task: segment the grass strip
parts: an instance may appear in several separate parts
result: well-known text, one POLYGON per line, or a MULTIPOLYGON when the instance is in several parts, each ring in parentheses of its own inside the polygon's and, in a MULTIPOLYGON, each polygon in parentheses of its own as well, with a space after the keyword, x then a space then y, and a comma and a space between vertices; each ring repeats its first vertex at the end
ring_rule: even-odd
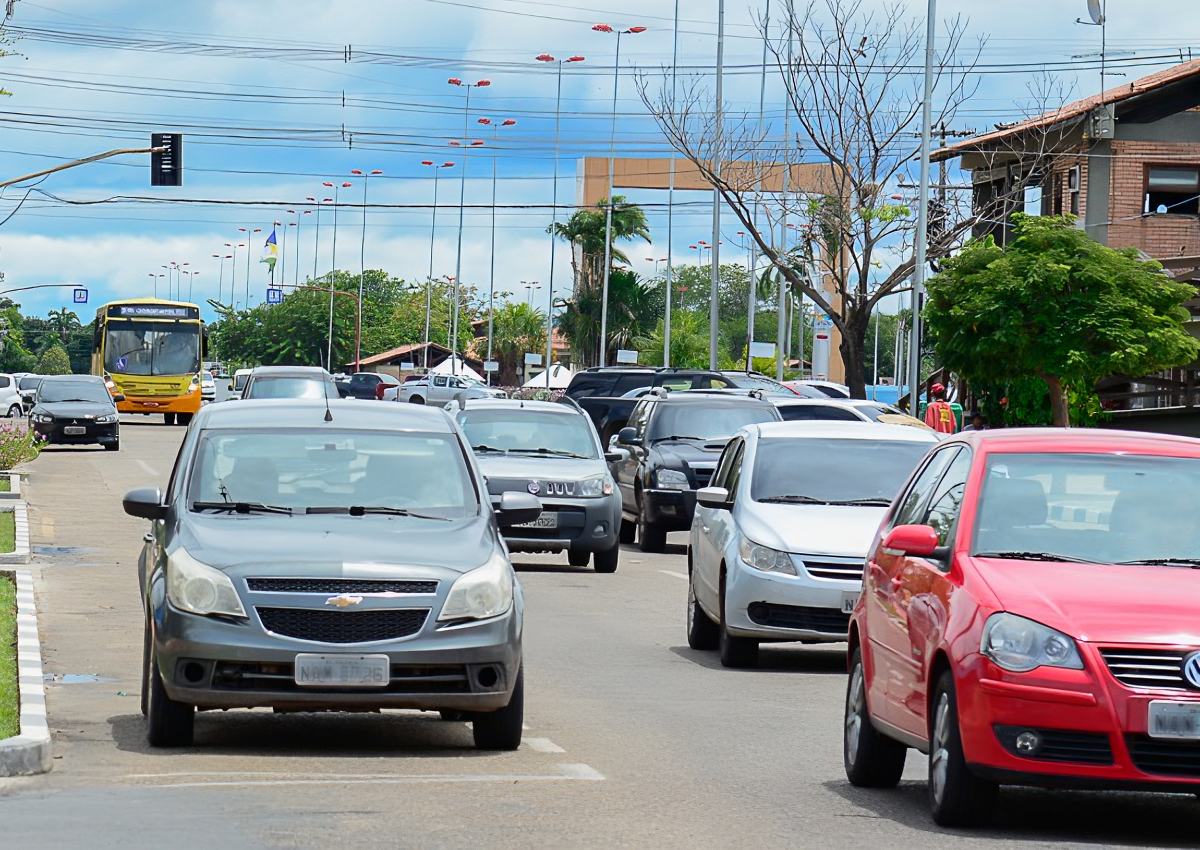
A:
POLYGON ((19 734, 19 707, 18 696, 16 618, 16 588, 11 573, 0 573, 0 740, 19 734))

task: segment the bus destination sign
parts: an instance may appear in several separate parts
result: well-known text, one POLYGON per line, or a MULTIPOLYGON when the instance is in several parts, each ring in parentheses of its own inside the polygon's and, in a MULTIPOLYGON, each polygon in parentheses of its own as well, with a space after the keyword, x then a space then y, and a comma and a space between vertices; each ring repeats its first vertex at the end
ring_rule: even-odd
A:
POLYGON ((169 319, 199 319, 199 311, 198 307, 167 305, 145 304, 123 304, 110 307, 107 314, 111 318, 146 318, 169 319))

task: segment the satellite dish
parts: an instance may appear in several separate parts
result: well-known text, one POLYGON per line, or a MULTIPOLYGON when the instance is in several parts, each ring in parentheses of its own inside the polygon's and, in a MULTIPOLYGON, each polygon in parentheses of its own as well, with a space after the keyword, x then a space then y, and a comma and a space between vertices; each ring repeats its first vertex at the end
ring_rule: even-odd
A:
POLYGON ((1088 12, 1094 24, 1099 25, 1104 24, 1104 17, 1101 6, 1101 0, 1087 0, 1088 12))

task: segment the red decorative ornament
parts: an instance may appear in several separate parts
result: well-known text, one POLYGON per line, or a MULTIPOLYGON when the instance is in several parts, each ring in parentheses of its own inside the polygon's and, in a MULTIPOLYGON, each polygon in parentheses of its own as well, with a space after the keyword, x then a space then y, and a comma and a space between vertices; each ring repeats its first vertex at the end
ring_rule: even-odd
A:
POLYGON ((536 61, 546 62, 550 62, 555 61, 555 57, 548 53, 542 53, 535 57, 536 61))

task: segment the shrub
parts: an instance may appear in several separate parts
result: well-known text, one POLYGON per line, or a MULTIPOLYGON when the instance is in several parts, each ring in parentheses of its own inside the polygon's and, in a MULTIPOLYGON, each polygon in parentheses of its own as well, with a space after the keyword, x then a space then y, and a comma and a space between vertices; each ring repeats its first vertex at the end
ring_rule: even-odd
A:
POLYGON ((39 439, 35 431, 26 427, 23 423, 6 422, 0 422, 0 470, 10 470, 21 464, 36 459, 45 443, 39 439))
POLYGON ((36 366, 35 373, 42 375, 67 375, 72 374, 69 356, 63 347, 58 344, 53 344, 41 356, 36 366))

